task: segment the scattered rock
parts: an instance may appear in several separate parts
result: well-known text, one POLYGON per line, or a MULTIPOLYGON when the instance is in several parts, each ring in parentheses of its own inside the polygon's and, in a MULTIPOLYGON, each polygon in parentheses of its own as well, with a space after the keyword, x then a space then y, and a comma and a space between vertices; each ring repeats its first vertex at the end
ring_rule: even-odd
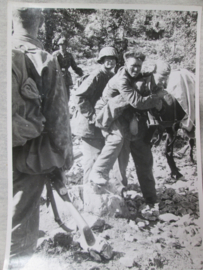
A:
POLYGON ((160 214, 169 213, 175 214, 176 215, 183 216, 189 214, 197 217, 199 215, 198 200, 198 194, 192 192, 187 190, 187 193, 186 191, 181 195, 180 193, 176 193, 171 187, 169 190, 169 188, 164 191, 164 193, 159 195, 160 201, 159 206, 160 214))
POLYGON ((166 195, 167 194, 171 197, 175 194, 175 190, 173 188, 169 188, 165 190, 166 195))
POLYGON ((104 239, 109 240, 110 238, 110 236, 108 235, 104 235, 104 239))
POLYGON ((157 238, 155 241, 155 243, 158 243, 165 244, 165 238, 157 238))
POLYGON ((109 216, 111 217, 115 215, 118 210, 120 214, 123 217, 127 217, 129 216, 129 212, 127 207, 124 201, 119 195, 115 195, 108 190, 108 186, 104 188, 103 187, 95 189, 94 187, 88 184, 87 183, 84 187, 84 208, 85 212, 91 213, 100 217, 105 216, 109 216))
POLYGON ((70 234, 68 235, 63 233, 59 233, 55 235, 53 240, 55 248, 57 246, 59 246, 64 247, 68 249, 70 246, 73 240, 73 238, 70 234))
POLYGON ((124 236, 124 240, 130 242, 135 242, 137 240, 133 235, 129 233, 125 233, 124 236))
POLYGON ((89 252, 91 257, 96 261, 101 262, 102 260, 99 254, 93 250, 90 250, 89 252))
POLYGON ((148 220, 144 220, 140 218, 136 218, 135 222, 139 228, 142 228, 149 225, 149 221, 148 220))
POLYGON ((166 222, 177 221, 180 219, 179 217, 169 213, 165 213, 167 214, 163 214, 159 216, 159 220, 166 222))
POLYGON ((37 251, 38 253, 38 251, 43 250, 46 252, 48 252, 48 251, 50 248, 53 249, 53 240, 50 238, 43 238, 42 240, 42 237, 38 243, 36 252, 37 251))
POLYGON ((37 249, 36 252, 38 252, 42 250, 48 254, 56 254, 61 253, 61 251, 65 249, 66 250, 70 249, 73 243, 73 239, 72 235, 70 235, 63 233, 58 233, 52 238, 40 238, 40 241, 38 241, 37 249))
POLYGON ((179 241, 174 241, 176 242, 172 242, 171 245, 173 247, 177 249, 185 248, 184 247, 184 245, 183 247, 179 241))
POLYGON ((136 230, 134 231, 138 231, 139 229, 137 225, 136 226, 135 221, 131 220, 130 219, 129 226, 134 229, 136 230))
POLYGON ((187 192, 188 190, 193 191, 194 191, 194 187, 193 187, 187 182, 179 180, 180 181, 175 182, 171 187, 172 188, 177 192, 187 192))
POLYGON ((82 184, 83 180, 82 182, 83 176, 83 170, 80 163, 76 162, 75 162, 70 170, 66 172, 67 184, 73 183, 74 184, 82 184))
POLYGON ((142 228, 146 226, 145 222, 138 222, 137 225, 139 228, 142 228))
POLYGON ((166 258, 163 259, 159 253, 154 257, 153 261, 154 263, 154 265, 158 268, 163 268, 164 267, 164 263, 163 263, 165 259, 166 258))
POLYGON ((178 221, 177 220, 175 224, 178 226, 185 226, 185 227, 189 226, 192 222, 192 220, 189 214, 186 214, 188 215, 183 215, 185 216, 181 217, 180 218, 178 221))
POLYGON ((141 218, 137 217, 135 221, 136 224, 140 222, 144 222, 145 221, 141 218))
POLYGON ((110 260, 113 256, 113 249, 109 243, 104 238, 98 237, 97 236, 96 241, 95 245, 90 249, 97 251, 100 255, 106 259, 110 260))
POLYGON ((169 200, 165 200, 165 205, 174 205, 173 201, 169 200))
POLYGON ((99 254, 99 256, 104 258, 108 260, 110 260, 113 256, 113 249, 112 247, 107 240, 99 236, 94 238, 96 238, 96 241, 94 245, 90 247, 90 245, 89 247, 81 236, 78 240, 82 248, 86 251, 93 251, 93 253, 91 254, 95 255, 95 258, 100 258, 94 254, 99 254))
POLYGON ((183 208, 181 205, 177 208, 177 211, 175 211, 175 214, 179 216, 183 216, 187 214, 188 213, 188 209, 183 208))
POLYGON ((121 258, 120 257, 119 262, 126 267, 130 268, 134 266, 134 258, 127 256, 121 258))
POLYGON ((102 246, 101 253, 100 251, 101 256, 108 260, 110 260, 113 256, 113 249, 109 243, 107 242, 105 243, 103 243, 102 246))

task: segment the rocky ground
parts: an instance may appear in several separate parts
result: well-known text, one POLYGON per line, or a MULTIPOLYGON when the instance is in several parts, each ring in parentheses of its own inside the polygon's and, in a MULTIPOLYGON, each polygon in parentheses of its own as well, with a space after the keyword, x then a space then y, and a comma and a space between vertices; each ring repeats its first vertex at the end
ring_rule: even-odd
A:
MULTIPOLYGON (((66 175, 69 182, 70 193, 75 206, 83 213, 84 217, 91 227, 97 240, 97 246, 100 245, 100 250, 95 246, 88 248, 81 237, 76 225, 63 201, 54 192, 59 212, 62 219, 69 228, 73 229, 73 233, 70 235, 63 231, 54 220, 51 207, 46 205, 46 190, 43 195, 40 216, 41 219, 38 246, 37 251, 27 266, 26 270, 38 269, 41 270, 65 270, 69 269, 80 270, 118 270, 131 269, 150 270, 161 269, 168 270, 179 269, 177 270, 203 269, 203 252, 202 239, 200 233, 200 225, 197 180, 197 165, 190 162, 188 153, 181 159, 176 159, 177 164, 185 178, 178 181, 171 179, 168 166, 163 153, 163 142, 157 147, 153 147, 154 165, 154 174, 156 178, 156 185, 159 199, 159 203, 153 208, 148 207, 144 204, 137 180, 136 174, 132 160, 129 161, 128 172, 129 186, 123 193, 124 200, 129 212, 128 216, 124 217, 118 212, 111 216, 107 215, 100 217, 88 214, 83 212, 82 183, 82 166, 81 143, 79 139, 74 138, 74 151, 76 158, 73 168, 66 175)), ((176 147, 176 151, 183 146, 184 142, 180 140, 176 147)), ((115 181, 112 176, 111 181, 115 181)))

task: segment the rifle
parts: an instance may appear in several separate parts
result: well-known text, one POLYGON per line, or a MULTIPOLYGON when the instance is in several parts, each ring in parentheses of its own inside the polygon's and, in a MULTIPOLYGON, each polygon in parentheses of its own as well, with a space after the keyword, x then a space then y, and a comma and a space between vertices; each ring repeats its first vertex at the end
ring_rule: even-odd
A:
POLYGON ((65 173, 59 170, 58 169, 57 175, 60 175, 60 179, 57 177, 51 178, 53 179, 48 179, 46 184, 48 196, 50 200, 55 217, 55 221, 66 231, 67 231, 69 234, 72 230, 66 227, 65 225, 61 220, 58 213, 53 193, 52 189, 52 185, 59 195, 67 205, 68 209, 69 208, 70 212, 76 223, 88 246, 92 246, 94 245, 96 240, 92 231, 85 220, 74 206, 71 201, 69 196, 68 191, 64 183, 65 183, 65 173))

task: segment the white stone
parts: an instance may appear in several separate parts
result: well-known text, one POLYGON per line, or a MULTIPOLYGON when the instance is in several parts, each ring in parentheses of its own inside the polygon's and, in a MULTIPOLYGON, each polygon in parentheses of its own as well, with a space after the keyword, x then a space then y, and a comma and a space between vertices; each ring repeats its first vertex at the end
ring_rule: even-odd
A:
POLYGON ((167 188, 173 188, 175 191, 179 193, 179 192, 183 192, 183 190, 196 191, 196 188, 192 186, 191 187, 191 182, 189 181, 184 181, 180 180, 171 185, 166 185, 167 188))
POLYGON ((91 257, 96 261, 99 262, 103 261, 102 260, 99 254, 93 250, 90 250, 89 252, 91 257))
POLYGON ((130 220, 129 225, 129 226, 137 231, 139 231, 139 228, 138 227, 133 220, 130 220))
POLYGON ((189 214, 186 214, 188 215, 184 215, 183 217, 179 217, 181 218, 174 224, 181 226, 179 225, 188 226, 190 224, 191 220, 191 218, 189 214))
POLYGON ((103 188, 103 187, 95 189, 95 188, 89 185, 85 185, 84 188, 84 194, 83 192, 84 198, 84 211, 100 217, 105 216, 110 216, 110 217, 114 216, 116 212, 118 212, 123 216, 127 217, 129 213, 126 205, 123 199, 120 195, 115 195, 107 189, 108 187, 103 188))
POLYGON ((78 240, 78 241, 83 249, 86 251, 94 251, 99 254, 106 259, 111 259, 113 255, 113 249, 109 242, 103 238, 99 236, 95 237, 96 241, 94 245, 90 247, 91 246, 88 246, 84 240, 84 238, 80 237, 78 240))
POLYGON ((139 228, 142 228, 146 226, 145 222, 138 222, 137 225, 139 228))
POLYGON ((133 242, 137 240, 134 236, 135 235, 133 235, 129 233, 125 233, 124 236, 124 240, 129 242, 133 242))
POLYGON ((121 258, 120 257, 119 262, 126 267, 131 268, 134 264, 134 258, 127 256, 121 258))
POLYGON ((181 218, 179 217, 169 213, 165 213, 167 214, 163 214, 159 216, 159 220, 166 222, 175 221, 177 221, 181 218))

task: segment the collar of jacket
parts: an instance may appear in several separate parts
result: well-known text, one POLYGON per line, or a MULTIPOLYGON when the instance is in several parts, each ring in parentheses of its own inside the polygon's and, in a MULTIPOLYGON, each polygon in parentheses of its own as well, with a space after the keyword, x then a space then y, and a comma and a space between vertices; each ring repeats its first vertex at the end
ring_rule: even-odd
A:
POLYGON ((103 65, 101 65, 100 70, 101 71, 105 74, 111 76, 115 74, 110 70, 110 71, 106 69, 105 69, 103 65))
POLYGON ((131 77, 128 72, 125 66, 121 66, 123 67, 120 67, 117 73, 119 76, 122 75, 126 76, 131 82, 137 81, 143 77, 143 74, 141 73, 140 72, 136 78, 131 77))
POLYGON ((29 50, 44 49, 43 45, 39 40, 32 37, 28 35, 22 35, 14 34, 12 38, 12 46, 13 48, 17 48, 24 47, 25 50, 29 50))
POLYGON ((66 56, 68 56, 72 54, 66 50, 65 52, 60 51, 62 50, 59 50, 52 52, 58 55, 60 55, 64 58, 66 56))

